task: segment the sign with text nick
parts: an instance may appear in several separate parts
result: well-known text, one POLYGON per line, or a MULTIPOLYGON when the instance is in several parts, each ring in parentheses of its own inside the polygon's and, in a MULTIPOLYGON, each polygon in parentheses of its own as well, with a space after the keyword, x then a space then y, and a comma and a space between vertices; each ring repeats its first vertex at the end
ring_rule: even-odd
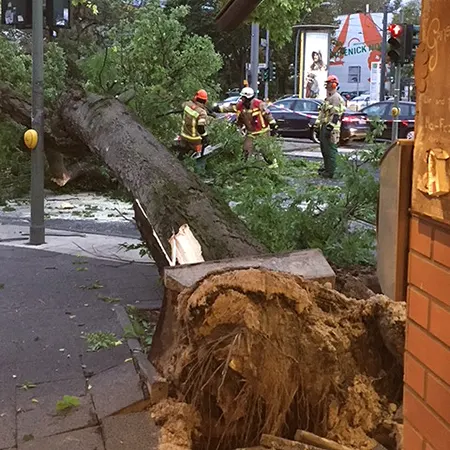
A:
POLYGON ((326 95, 325 83, 328 75, 329 49, 329 34, 325 32, 306 31, 305 36, 304 53, 302 73, 303 79, 303 91, 302 96, 305 98, 315 98, 324 99, 326 95))

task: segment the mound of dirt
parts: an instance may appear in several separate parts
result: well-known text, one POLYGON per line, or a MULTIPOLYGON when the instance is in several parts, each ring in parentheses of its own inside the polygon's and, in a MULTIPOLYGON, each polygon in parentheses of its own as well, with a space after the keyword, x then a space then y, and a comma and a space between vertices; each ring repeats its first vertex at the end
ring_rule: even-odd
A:
POLYGON ((404 344, 405 305, 393 302, 381 295, 365 300, 350 299, 315 282, 307 282, 293 275, 254 269, 214 273, 179 295, 177 315, 179 326, 176 346, 163 375, 176 386, 190 405, 201 414, 202 432, 206 439, 201 448, 232 449, 256 444, 263 433, 291 438, 297 429, 307 430, 359 450, 372 449, 374 444, 371 434, 393 416, 389 404, 400 404, 403 372, 401 363, 404 344))
POLYGON ((171 399, 167 399, 154 406, 151 411, 151 416, 157 425, 161 427, 158 450, 191 450, 193 447, 193 440, 198 435, 198 431, 201 421, 200 415, 192 406, 185 403, 177 402, 171 399))

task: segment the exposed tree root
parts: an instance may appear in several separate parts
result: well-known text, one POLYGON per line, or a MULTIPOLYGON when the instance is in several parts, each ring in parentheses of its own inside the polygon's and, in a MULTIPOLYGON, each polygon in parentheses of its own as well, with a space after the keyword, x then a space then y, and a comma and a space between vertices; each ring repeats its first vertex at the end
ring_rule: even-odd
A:
POLYGON ((304 429, 360 450, 373 448, 372 434, 385 422, 392 419, 392 404, 400 404, 403 369, 401 365, 404 341, 405 306, 378 295, 366 301, 350 299, 315 282, 307 282, 288 274, 251 269, 212 274, 178 296, 179 345, 173 351, 172 362, 163 375, 177 387, 186 401, 202 414, 202 433, 209 438, 202 448, 230 449, 257 444, 262 433, 292 438, 297 429, 304 429))

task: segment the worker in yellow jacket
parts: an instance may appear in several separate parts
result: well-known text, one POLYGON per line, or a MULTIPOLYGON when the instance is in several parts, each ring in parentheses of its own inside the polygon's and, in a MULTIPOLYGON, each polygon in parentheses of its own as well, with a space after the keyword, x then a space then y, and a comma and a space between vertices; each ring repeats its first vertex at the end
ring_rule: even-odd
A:
POLYGON ((346 108, 344 99, 337 91, 340 82, 336 76, 330 75, 326 81, 327 97, 320 107, 319 114, 314 126, 315 132, 319 137, 321 150, 324 162, 324 167, 318 170, 324 178, 333 178, 336 168, 336 162, 338 151, 338 146, 340 138, 342 116, 346 108))
POLYGON ((206 126, 208 118, 208 114, 206 106, 208 99, 208 95, 206 91, 202 89, 195 94, 193 99, 183 104, 183 113, 182 128, 180 136, 180 157, 182 157, 189 153, 195 152, 201 154, 204 149, 208 144, 208 136, 206 126))

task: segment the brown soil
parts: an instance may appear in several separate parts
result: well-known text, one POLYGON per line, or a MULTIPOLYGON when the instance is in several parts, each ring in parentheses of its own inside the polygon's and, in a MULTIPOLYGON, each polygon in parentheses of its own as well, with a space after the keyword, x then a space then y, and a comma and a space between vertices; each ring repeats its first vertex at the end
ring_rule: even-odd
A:
POLYGON ((207 438, 200 449, 229 449, 256 444, 262 432, 291 438, 298 428, 313 432, 359 450, 372 449, 374 445, 372 435, 385 422, 390 421, 393 413, 390 404, 400 404, 403 371, 401 365, 404 341, 405 307, 380 295, 367 300, 350 299, 335 291, 287 274, 251 269, 212 274, 179 295, 177 312, 180 329, 177 348, 173 351, 172 363, 163 374, 201 415, 202 433, 207 438))
POLYGON ((382 293, 376 272, 376 268, 370 267, 359 267, 361 266, 345 269, 334 267, 333 268, 336 274, 336 290, 351 298, 360 299, 368 299, 372 297, 376 294, 380 294, 382 293))
POLYGON ((158 450, 191 450, 193 447, 193 439, 198 435, 197 431, 200 425, 201 419, 197 411, 190 405, 170 399, 168 399, 154 406, 151 411, 151 416, 157 425, 161 426, 158 450))

